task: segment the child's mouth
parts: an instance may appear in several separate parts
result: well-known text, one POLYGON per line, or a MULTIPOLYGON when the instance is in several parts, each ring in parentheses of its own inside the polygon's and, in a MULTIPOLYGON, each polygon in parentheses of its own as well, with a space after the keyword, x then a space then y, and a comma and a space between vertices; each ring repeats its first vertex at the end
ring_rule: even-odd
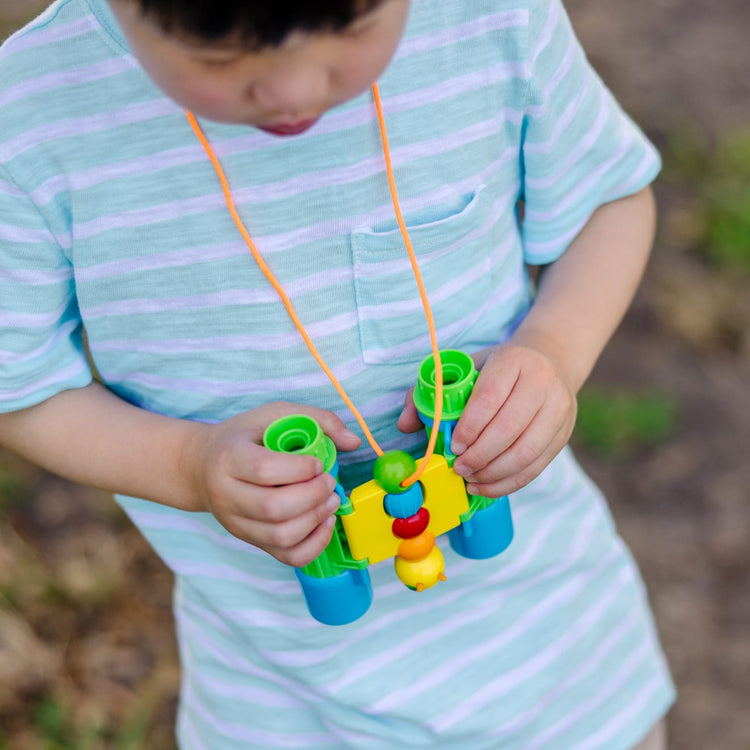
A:
POLYGON ((280 123, 268 126, 257 126, 263 131, 274 135, 285 136, 290 136, 299 134, 309 129, 316 123, 318 118, 314 119, 288 123, 280 123))

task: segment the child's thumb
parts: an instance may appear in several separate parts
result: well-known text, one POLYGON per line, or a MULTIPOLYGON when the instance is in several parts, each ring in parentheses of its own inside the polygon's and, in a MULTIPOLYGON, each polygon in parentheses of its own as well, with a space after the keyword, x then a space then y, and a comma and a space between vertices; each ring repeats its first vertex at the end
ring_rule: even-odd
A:
POLYGON ((311 416, 317 420, 324 433, 331 439, 338 450, 345 451, 349 451, 358 447, 361 443, 360 437, 346 427, 343 421, 333 413, 329 411, 312 407, 305 407, 305 411, 311 416))
POLYGON ((416 432, 425 427, 420 419, 413 400, 413 388, 406 395, 404 406, 397 422, 397 427, 401 432, 408 433, 416 432))

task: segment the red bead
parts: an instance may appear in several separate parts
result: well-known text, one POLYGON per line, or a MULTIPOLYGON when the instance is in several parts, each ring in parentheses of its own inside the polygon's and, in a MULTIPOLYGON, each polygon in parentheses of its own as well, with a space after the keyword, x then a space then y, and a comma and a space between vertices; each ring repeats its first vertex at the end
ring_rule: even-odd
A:
POLYGON ((392 531, 395 537, 403 539, 413 538, 420 535, 427 527, 430 519, 429 511, 425 507, 421 507, 416 514, 407 518, 395 518, 392 525, 392 531))

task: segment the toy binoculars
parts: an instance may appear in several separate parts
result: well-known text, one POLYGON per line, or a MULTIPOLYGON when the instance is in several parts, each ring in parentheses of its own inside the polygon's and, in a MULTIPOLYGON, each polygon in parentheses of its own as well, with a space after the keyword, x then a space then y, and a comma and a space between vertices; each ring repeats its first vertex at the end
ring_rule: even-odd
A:
MULTIPOLYGON (((434 539, 447 532, 451 546, 458 554, 471 559, 485 559, 503 552, 513 539, 513 525, 508 497, 493 499, 467 494, 465 480, 452 470, 455 455, 450 450, 452 433, 469 397, 478 374, 471 357, 457 349, 440 351, 443 374, 443 408, 435 450, 418 480, 406 489, 401 484, 425 459, 416 460, 403 451, 390 451, 376 459, 372 480, 353 488, 348 498, 338 480, 338 464, 335 446, 312 417, 304 415, 287 416, 273 422, 264 433, 264 446, 282 453, 302 453, 317 456, 336 481, 336 491, 341 500, 332 537, 325 550, 311 563, 295 570, 311 615, 322 624, 341 625, 355 621, 369 609, 373 596, 367 567, 393 557, 396 575, 408 587, 419 592, 445 579, 443 556, 434 539)), ((431 354, 420 365, 413 400, 429 435, 435 413, 435 361, 431 354)))

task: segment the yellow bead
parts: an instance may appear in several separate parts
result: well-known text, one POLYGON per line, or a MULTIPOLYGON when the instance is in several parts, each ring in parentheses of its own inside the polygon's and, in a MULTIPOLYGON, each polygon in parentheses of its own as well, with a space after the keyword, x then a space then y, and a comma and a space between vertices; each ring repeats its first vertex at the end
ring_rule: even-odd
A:
POLYGON ((428 555, 420 560, 412 561, 397 556, 394 561, 396 576, 407 586, 419 590, 432 587, 440 580, 444 580, 444 560, 441 550, 434 545, 428 555))

